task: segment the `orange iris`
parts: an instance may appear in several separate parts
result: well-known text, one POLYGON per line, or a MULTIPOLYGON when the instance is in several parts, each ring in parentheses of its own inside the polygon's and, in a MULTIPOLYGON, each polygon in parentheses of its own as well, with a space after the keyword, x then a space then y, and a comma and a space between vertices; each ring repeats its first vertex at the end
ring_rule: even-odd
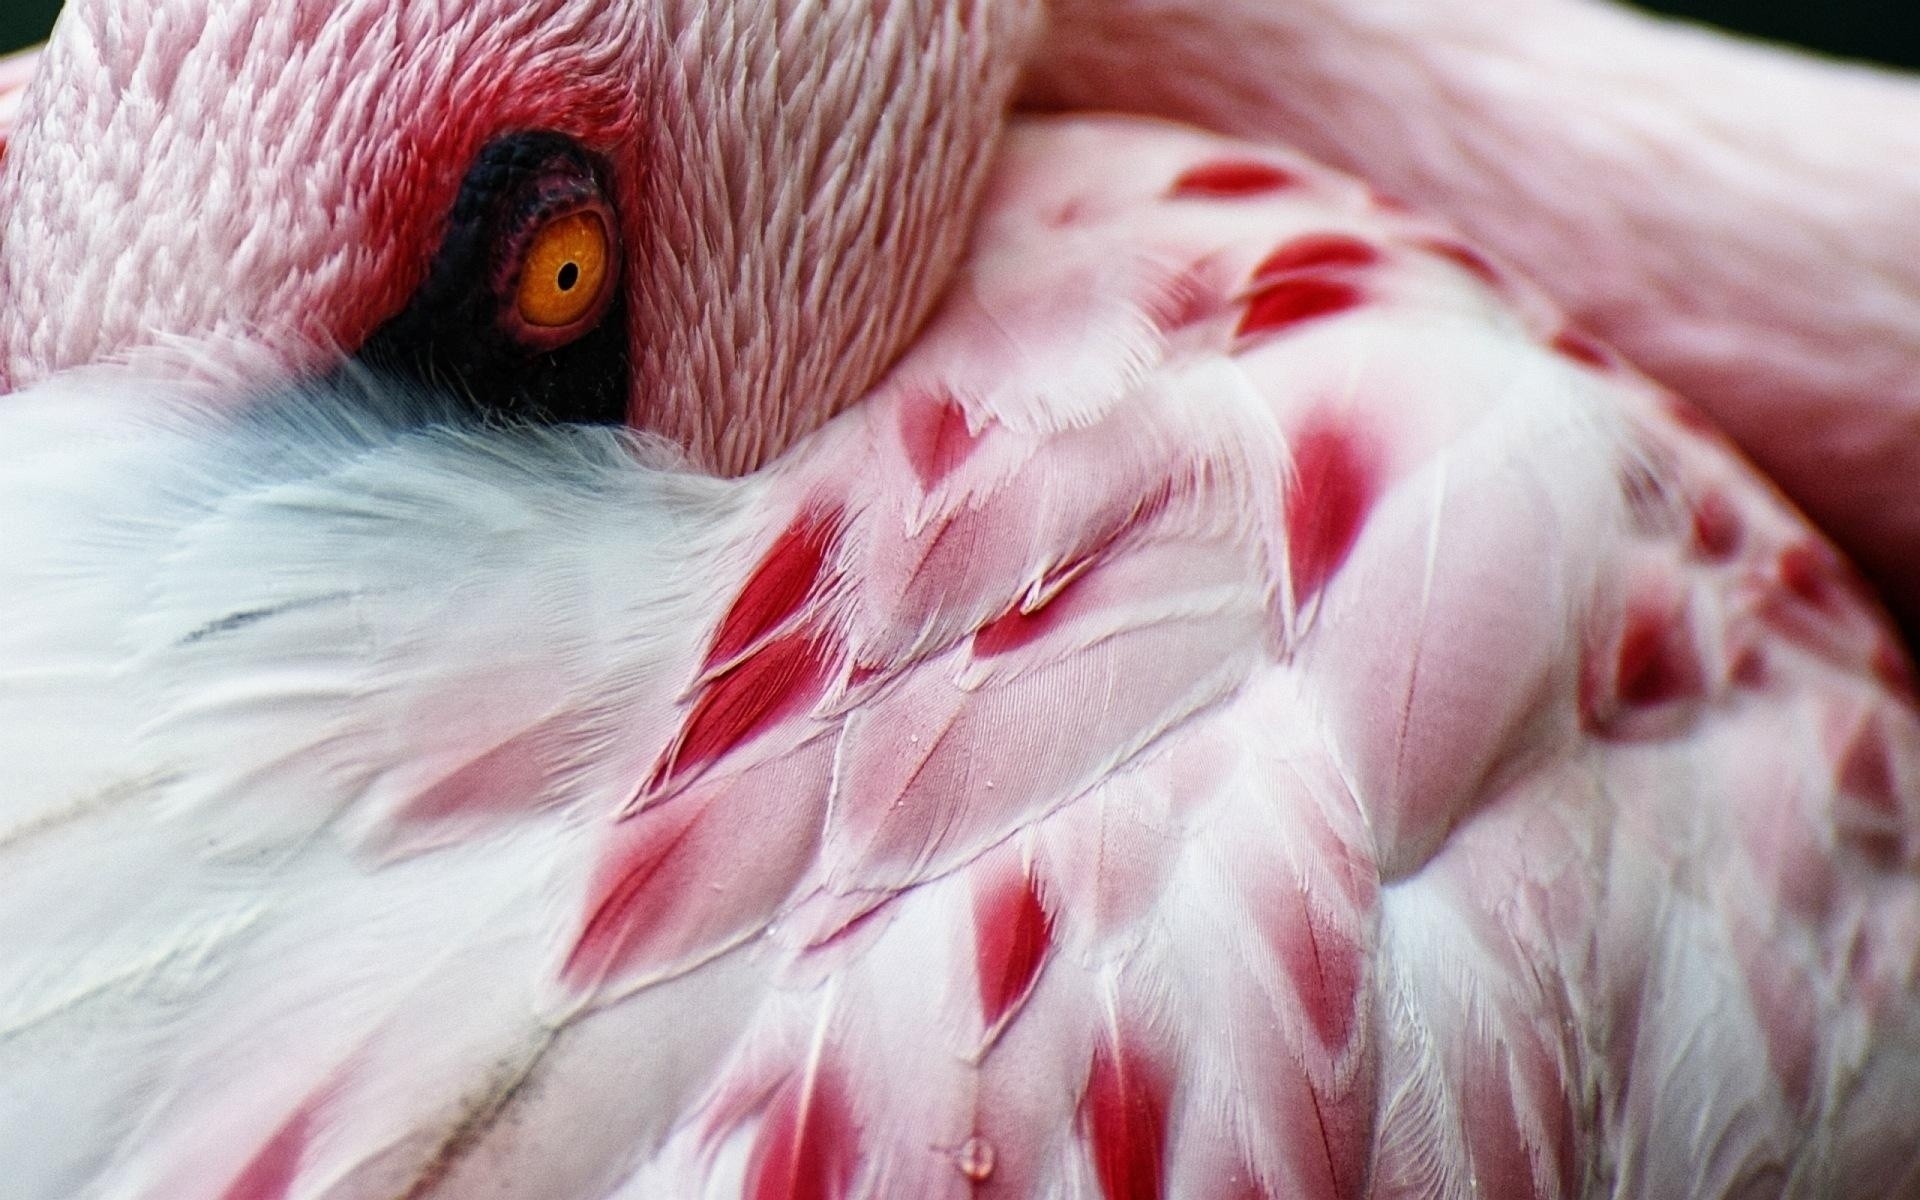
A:
POLYGON ((529 325, 546 328, 561 328, 577 323, 592 313, 607 283, 611 264, 611 250, 608 232, 600 216, 592 212, 577 212, 553 221, 534 234, 523 264, 517 300, 519 314, 529 325))

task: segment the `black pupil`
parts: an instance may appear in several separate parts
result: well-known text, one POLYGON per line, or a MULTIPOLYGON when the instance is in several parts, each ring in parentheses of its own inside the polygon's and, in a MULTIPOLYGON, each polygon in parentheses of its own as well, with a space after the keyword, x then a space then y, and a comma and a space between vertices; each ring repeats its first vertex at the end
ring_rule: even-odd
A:
POLYGON ((576 263, 568 262, 560 270, 558 276, 558 285, 561 291, 570 292, 577 286, 580 276, 580 269, 576 263))

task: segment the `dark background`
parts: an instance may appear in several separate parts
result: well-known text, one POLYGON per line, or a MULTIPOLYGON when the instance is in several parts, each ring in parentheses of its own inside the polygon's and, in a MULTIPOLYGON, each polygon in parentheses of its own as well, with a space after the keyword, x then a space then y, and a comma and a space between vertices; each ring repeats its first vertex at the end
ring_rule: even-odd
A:
MULTIPOLYGON (((1759 35, 1794 42, 1834 53, 1920 68, 1920 0, 1645 0, 1644 6, 1693 17, 1759 35)), ((59 0, 0 0, 0 52, 41 40, 60 6, 59 0)), ((131 3, 144 3, 148 0, 125 0, 131 3)))

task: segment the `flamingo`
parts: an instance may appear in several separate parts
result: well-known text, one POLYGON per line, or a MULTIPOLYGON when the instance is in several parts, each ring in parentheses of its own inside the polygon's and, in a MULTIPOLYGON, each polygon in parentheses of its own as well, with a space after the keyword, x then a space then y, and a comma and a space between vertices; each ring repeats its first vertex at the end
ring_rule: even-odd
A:
MULTIPOLYGON (((1920 712, 1903 642, 1846 561, 1695 408, 1443 222, 1285 147, 1131 116, 1004 116, 1011 102, 1087 104, 1086 26, 1031 5, 232 5, 167 0, 144 13, 79 2, 46 52, 0 180, 0 514, 0 1164, 22 1197, 1460 1197, 1920 1196, 1920 712)), ((1558 287, 1623 288, 1658 264, 1647 253, 1558 287)), ((1837 339, 1874 314, 1795 309, 1837 339)), ((1751 331, 1732 304, 1699 317, 1730 339, 1751 331)))

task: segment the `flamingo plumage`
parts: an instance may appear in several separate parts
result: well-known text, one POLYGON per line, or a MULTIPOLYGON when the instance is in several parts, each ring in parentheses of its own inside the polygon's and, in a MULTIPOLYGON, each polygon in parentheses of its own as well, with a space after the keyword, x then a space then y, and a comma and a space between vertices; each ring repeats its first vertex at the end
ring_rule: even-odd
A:
MULTIPOLYGON (((990 66, 928 172, 978 204, 906 206, 898 242, 769 218, 826 210, 746 187, 715 212, 709 163, 631 176, 587 123, 559 130, 598 154, 625 261, 634 433, 503 424, 467 390, 341 366, 435 269, 432 237, 285 280, 261 269, 337 238, 440 228, 469 163, 418 160, 422 214, 341 189, 332 226, 286 223, 293 247, 259 246, 215 193, 203 245, 116 211, 107 228, 206 277, 93 264, 101 230, 55 228, 56 200, 113 164, 98 147, 60 158, 77 113, 139 124, 142 108, 53 89, 7 157, 0 273, 17 299, 0 318, 0 511, 10 515, 0 571, 0 1162, 18 1195, 38 1197, 1305 1197, 1920 1196, 1920 721, 1903 643, 1842 557, 1689 405, 1578 328, 1532 284, 1351 178, 1274 146, 1122 117, 998 118, 1017 73, 990 66), (900 302, 880 321, 829 303, 738 347, 728 331, 801 277, 900 302), (731 299, 661 298, 722 264, 746 263, 731 299), (765 229, 811 240, 827 261, 762 265, 765 229), (701 373, 740 364, 773 398, 701 373), (70 267, 77 303, 45 290, 48 266, 70 267), (234 291, 280 322, 239 322, 234 291), (903 275, 894 248, 932 245, 903 275)), ((661 7, 700 18, 671 43, 685 72, 811 25, 790 13, 661 7)), ((47 62, 146 87, 124 18, 81 4, 47 62)), ((940 33, 1039 39, 1017 6, 941 9, 886 64, 975 64, 940 33)), ((296 49, 380 26, 351 7, 295 35, 269 27, 176 68, 331 61, 296 49)), ((593 40, 612 5, 550 5, 514 31, 556 54, 662 70, 643 38, 631 62, 593 40)), ((467 157, 528 116, 519 94, 463 114, 467 157)), ((427 75, 473 26, 456 16, 415 43, 427 75)), ((918 145, 875 100, 876 169, 918 145)), ((801 130, 758 142, 750 108, 719 145, 818 146, 801 130)), ((828 170, 833 197, 894 195, 828 170)), ((173 47, 165 5, 143 36, 173 47)))
POLYGON ((1920 324, 1920 278, 1910 248, 1920 183, 1920 85, 1890 71, 1787 54, 1595 0, 1498 0, 1469 4, 1372 0, 1063 0, 1051 9, 1051 43, 1027 84, 1031 100, 1057 107, 1097 106, 1176 118, 1240 136, 1282 140, 1446 218, 1480 247, 1525 272, 1578 321, 1708 412, 1779 485, 1866 568, 1904 623, 1920 617, 1920 502, 1909 482, 1920 470, 1920 371, 1913 349, 1920 324))

